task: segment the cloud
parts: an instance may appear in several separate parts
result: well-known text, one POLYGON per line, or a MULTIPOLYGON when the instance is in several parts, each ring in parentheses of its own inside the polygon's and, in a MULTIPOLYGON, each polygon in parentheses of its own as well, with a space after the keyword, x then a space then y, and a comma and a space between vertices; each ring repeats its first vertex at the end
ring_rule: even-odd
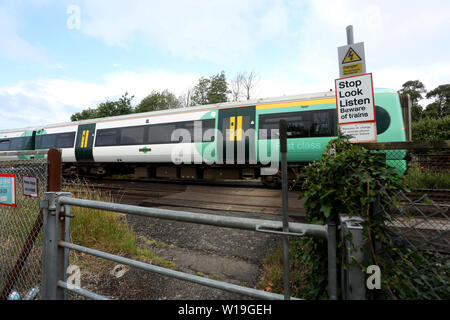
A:
POLYGON ((65 122, 70 121, 70 116, 74 113, 90 107, 94 107, 99 103, 106 100, 115 100, 126 92, 135 96, 134 104, 138 103, 153 90, 159 91, 167 89, 177 95, 181 95, 198 81, 199 76, 191 74, 177 74, 162 70, 146 70, 148 71, 136 72, 126 71, 107 74, 101 83, 97 83, 55 78, 56 79, 42 79, 31 81, 23 81, 10 86, 0 87, 0 129, 41 125, 46 123, 65 122))
POLYGON ((189 59, 193 58, 216 62, 231 61, 238 59, 244 54, 248 54, 261 43, 266 40, 279 37, 286 31, 288 10, 282 1, 237 0, 217 1, 202 0, 192 1, 159 1, 137 0, 131 2, 104 0, 96 1, 83 1, 81 6, 81 31, 88 35, 102 40, 109 45, 131 48, 134 43, 145 44, 176 56, 189 59))
POLYGON ((60 102, 49 101, 42 97, 31 97, 25 94, 19 93, 11 94, 7 92, 2 92, 0 95, 0 130, 12 128, 20 128, 43 125, 49 122, 49 118, 53 122, 64 122, 68 120, 67 115, 74 111, 74 107, 60 102))
POLYGON ((425 7, 421 1, 410 1, 407 6, 400 2, 381 0, 371 2, 351 0, 339 1, 309 1, 297 41, 291 45, 298 56, 284 64, 285 71, 304 87, 333 87, 333 80, 339 77, 337 47, 347 45, 346 30, 347 25, 353 25, 355 42, 364 42, 367 72, 373 72, 375 86, 396 89, 400 89, 403 83, 409 80, 419 79, 430 89, 444 83, 450 83, 448 68, 450 61, 446 52, 450 51, 450 21, 448 17, 450 1, 428 1, 425 7))
POLYGON ((8 58, 16 60, 24 60, 36 62, 45 62, 45 54, 43 50, 34 46, 27 42, 18 35, 19 23, 4 10, 4 9, 0 7, 0 54, 8 58))

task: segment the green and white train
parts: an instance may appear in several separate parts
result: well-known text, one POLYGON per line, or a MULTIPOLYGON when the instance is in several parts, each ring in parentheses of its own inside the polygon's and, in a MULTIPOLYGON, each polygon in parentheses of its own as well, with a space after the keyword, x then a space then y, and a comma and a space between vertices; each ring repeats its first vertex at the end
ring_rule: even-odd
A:
MULTIPOLYGON (((139 177, 148 177, 192 179, 236 179, 261 176, 263 181, 268 184, 278 183, 278 166, 268 170, 269 162, 278 158, 279 152, 278 136, 269 130, 277 129, 280 118, 288 122, 288 151, 287 156, 291 176, 295 177, 305 164, 320 158, 328 142, 337 136, 336 101, 334 91, 321 93, 225 103, 126 115, 47 125, 42 127, 0 131, 0 152, 61 148, 64 172, 92 175, 102 175, 112 173, 134 173, 139 177), (184 134, 183 138, 173 132, 177 129, 185 129, 176 131, 184 134), (242 155, 238 160, 235 155, 242 155)), ((406 141, 405 129, 399 97, 396 91, 388 89, 375 89, 375 105, 378 142, 406 141)), ((387 153, 387 161, 398 161, 395 155, 387 153)))

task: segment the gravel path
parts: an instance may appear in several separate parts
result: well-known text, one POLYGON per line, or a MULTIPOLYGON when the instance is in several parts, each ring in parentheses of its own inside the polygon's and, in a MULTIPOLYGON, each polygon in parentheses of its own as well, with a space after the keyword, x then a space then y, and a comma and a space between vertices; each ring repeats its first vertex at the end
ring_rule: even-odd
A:
MULTIPOLYGON (((281 245, 279 237, 263 233, 202 225, 128 215, 126 219, 141 240, 141 247, 148 248, 158 256, 176 264, 177 270, 235 284, 253 287, 260 281, 261 261, 269 251, 281 245)), ((179 300, 188 299, 198 300, 221 299, 248 299, 248 297, 163 276, 134 268, 130 268, 122 277, 118 278, 106 272, 95 275, 91 275, 88 287, 96 287, 95 292, 116 299, 162 300, 169 299, 179 300)), ((221 212, 221 214, 243 217, 280 220, 279 216, 237 212, 221 212)), ((209 210, 183 208, 184 211, 190 211, 202 213, 218 214, 209 210)))

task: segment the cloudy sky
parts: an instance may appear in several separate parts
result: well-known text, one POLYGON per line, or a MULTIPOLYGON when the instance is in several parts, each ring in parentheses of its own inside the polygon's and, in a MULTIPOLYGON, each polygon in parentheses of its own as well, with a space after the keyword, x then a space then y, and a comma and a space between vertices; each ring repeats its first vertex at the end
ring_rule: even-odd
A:
POLYGON ((20 0, 14 1, 0 0, 0 129, 23 127, 70 120, 71 114, 109 99, 116 99, 126 91, 135 96, 134 105, 152 91, 168 89, 180 96, 202 76, 208 77, 224 70, 228 79, 238 72, 255 70, 259 79, 253 96, 260 98, 325 91, 334 87, 334 79, 339 77, 337 47, 346 44, 346 25, 353 25, 355 42, 365 42, 367 72, 372 72, 375 86, 398 90, 405 81, 419 79, 430 90, 441 84, 450 83, 450 0, 407 1, 305 0, 168 0, 163 1, 143 0, 20 0))

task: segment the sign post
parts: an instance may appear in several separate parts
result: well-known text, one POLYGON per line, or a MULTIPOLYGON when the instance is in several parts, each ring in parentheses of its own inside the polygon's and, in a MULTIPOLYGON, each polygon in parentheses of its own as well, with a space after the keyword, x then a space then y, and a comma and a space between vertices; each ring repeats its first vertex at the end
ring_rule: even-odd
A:
POLYGON ((351 142, 377 142, 376 121, 372 73, 366 73, 364 46, 363 42, 353 44, 353 30, 352 26, 347 26, 347 39, 348 45, 339 47, 338 48, 339 69, 341 78, 335 80, 336 103, 338 124, 339 128, 344 134, 352 136, 351 142))

